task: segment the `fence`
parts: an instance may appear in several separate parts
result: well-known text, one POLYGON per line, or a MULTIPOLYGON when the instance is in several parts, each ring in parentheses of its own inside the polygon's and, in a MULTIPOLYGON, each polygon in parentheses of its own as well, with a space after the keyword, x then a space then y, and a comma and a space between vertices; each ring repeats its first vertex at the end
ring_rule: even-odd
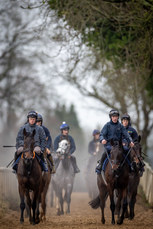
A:
MULTIPOLYGON (((5 199, 3 200, 15 199, 19 199, 18 188, 18 184, 17 180, 16 175, 12 173, 12 169, 9 169, 0 167, 0 198, 5 199)), ((143 174, 143 175, 140 180, 140 184, 143 190, 147 200, 152 206, 153 204, 153 170, 149 165, 149 164, 145 162, 145 171, 143 174)))
POLYGON ((8 169, 6 168, 0 167, 0 199, 3 200, 15 200, 19 199, 18 189, 18 185, 16 175, 12 173, 12 169, 8 169))
POLYGON ((140 180, 140 184, 144 192, 146 198, 150 205, 151 204, 153 207, 153 170, 149 165, 149 164, 145 162, 145 173, 144 171, 143 175, 140 180))

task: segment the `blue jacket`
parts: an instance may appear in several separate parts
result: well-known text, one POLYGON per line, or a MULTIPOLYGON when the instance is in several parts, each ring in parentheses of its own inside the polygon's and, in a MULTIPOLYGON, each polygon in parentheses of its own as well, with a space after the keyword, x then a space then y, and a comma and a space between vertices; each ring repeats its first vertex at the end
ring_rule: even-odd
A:
MULTIPOLYGON (((129 125, 126 127, 125 128, 132 139, 133 142, 137 140, 138 140, 138 135, 136 131, 133 127, 130 126, 132 125, 129 125)), ((127 146, 127 140, 123 138, 123 142, 126 143, 127 146)))
POLYGON ((24 146, 24 137, 23 130, 25 127, 26 131, 27 132, 32 133, 35 128, 36 132, 36 133, 34 137, 35 141, 34 147, 37 146, 39 146, 40 147, 42 152, 44 152, 46 147, 46 136, 44 131, 42 127, 35 124, 33 125, 29 125, 31 124, 27 123, 23 125, 20 129, 17 135, 16 142, 16 148, 17 150, 20 146, 24 146))
POLYGON ((44 127, 46 126, 41 125, 45 132, 46 138, 46 147, 50 150, 52 150, 52 139, 50 134, 50 130, 49 132, 48 128, 44 127))
POLYGON ((113 139, 115 141, 119 141, 123 139, 123 138, 127 140, 128 143, 132 142, 132 139, 124 127, 119 121, 116 123, 112 122, 112 119, 111 121, 106 123, 102 129, 100 135, 100 142, 105 139, 107 142, 105 146, 106 148, 108 144, 109 146, 110 144, 111 139, 113 139))
POLYGON ((68 140, 68 141, 70 144, 70 154, 73 154, 75 152, 76 148, 74 140, 70 135, 68 135, 66 136, 61 134, 57 136, 54 141, 54 150, 56 153, 56 149, 57 150, 59 146, 59 142, 64 139, 68 140))

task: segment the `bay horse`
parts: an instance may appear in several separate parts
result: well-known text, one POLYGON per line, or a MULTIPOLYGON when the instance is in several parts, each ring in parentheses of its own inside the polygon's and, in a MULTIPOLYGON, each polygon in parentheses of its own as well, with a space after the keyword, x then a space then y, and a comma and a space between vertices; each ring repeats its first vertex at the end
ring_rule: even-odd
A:
POLYGON ((112 216, 111 223, 115 225, 115 217, 114 215, 115 211, 115 207, 114 194, 116 190, 118 194, 118 203, 119 209, 122 209, 122 213, 118 217, 117 224, 122 224, 124 219, 124 217, 127 207, 127 189, 129 178, 129 166, 126 162, 126 160, 123 154, 123 149, 122 142, 114 142, 112 139, 111 143, 112 147, 109 157, 108 152, 107 154, 108 162, 105 169, 105 174, 102 170, 102 174, 97 174, 97 183, 99 190, 99 195, 93 200, 88 203, 95 209, 99 207, 101 208, 101 220, 102 224, 105 224, 104 210, 107 197, 109 196, 110 200, 110 207, 112 216))
POLYGON ((140 170, 142 166, 142 156, 141 147, 140 140, 141 142, 141 137, 139 136, 138 140, 134 142, 134 148, 133 146, 130 150, 131 162, 133 163, 134 167, 134 172, 130 173, 129 175, 128 192, 128 201, 129 211, 129 213, 127 208, 126 217, 129 218, 131 220, 133 219, 135 215, 134 210, 135 205, 136 201, 137 191, 140 180, 140 170))
POLYGON ((56 208, 57 208, 57 215, 61 215, 64 214, 64 210, 63 205, 64 205, 64 201, 66 201, 67 205, 66 213, 70 213, 71 194, 72 194, 74 179, 75 175, 73 167, 71 163, 71 156, 69 152, 70 145, 68 141, 65 139, 59 143, 59 147, 56 152, 56 156, 57 158, 55 161, 55 166, 56 168, 58 162, 58 166, 56 169, 56 173, 52 175, 52 186, 58 201, 56 208), (64 197, 63 195, 63 191, 65 192, 64 197))
POLYGON ((20 208, 21 210, 20 223, 23 223, 24 221, 25 198, 26 196, 27 207, 28 205, 29 219, 30 223, 39 223, 39 202, 41 193, 42 183, 42 172, 41 167, 38 161, 35 156, 35 153, 33 152, 35 140, 34 141, 35 130, 33 130, 32 134, 27 132, 25 128, 23 129, 24 139, 24 145, 22 155, 18 165, 17 173, 18 185, 19 192, 20 198, 20 208), (32 190, 33 192, 33 197, 31 200, 30 193, 32 190), (31 209, 33 213, 32 215, 31 213, 31 209))

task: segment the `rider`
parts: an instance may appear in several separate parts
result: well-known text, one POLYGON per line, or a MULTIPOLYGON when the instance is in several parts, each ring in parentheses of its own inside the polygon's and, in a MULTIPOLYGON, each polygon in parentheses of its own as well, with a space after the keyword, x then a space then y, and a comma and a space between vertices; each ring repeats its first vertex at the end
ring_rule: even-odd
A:
POLYGON ((42 127, 43 128, 46 135, 46 148, 47 158, 48 158, 51 169, 51 172, 52 174, 55 173, 55 168, 53 159, 51 154, 52 144, 52 139, 50 133, 50 132, 43 124, 42 126, 43 120, 43 118, 41 114, 37 114, 37 117, 36 124, 42 127))
MULTIPOLYGON (((40 162, 42 165, 44 171, 48 171, 46 164, 41 162, 42 160, 44 163, 44 159, 43 154, 45 150, 46 146, 46 136, 44 131, 43 128, 37 125, 36 126, 37 114, 35 111, 30 111, 27 116, 27 120, 26 124, 23 125, 20 129, 17 135, 16 141, 16 145, 15 160, 16 161, 20 155, 21 155, 23 151, 24 141, 24 136, 23 131, 25 127, 26 131, 27 132, 32 133, 35 128, 36 132, 36 133, 34 137, 35 141, 34 148, 34 152, 39 156, 41 160, 40 162)), ((17 166, 18 162, 15 162, 13 166, 13 168, 16 172, 17 170, 17 166)))
MULTIPOLYGON (((131 119, 129 115, 130 114, 125 113, 127 114, 123 114, 121 118, 122 125, 123 125, 131 137, 133 141, 133 142, 138 141, 138 136, 137 132, 131 125, 131 119)), ((125 152, 128 152, 129 150, 128 143, 125 138, 124 140, 123 138, 123 147, 125 152)), ((140 169, 141 173, 143 173, 145 164, 144 164, 142 156, 140 159, 141 163, 141 167, 140 169)))
POLYGON ((103 153, 102 157, 98 162, 96 169, 97 174, 98 173, 101 173, 103 162, 104 162, 106 157, 107 157, 107 153, 109 154, 111 150, 111 145, 110 143, 111 139, 115 141, 122 141, 122 138, 126 139, 128 143, 128 145, 129 143, 131 148, 132 146, 133 148, 134 144, 132 139, 122 124, 118 121, 119 117, 119 113, 117 110, 113 109, 109 112, 110 121, 105 124, 101 131, 100 136, 100 142, 105 145, 104 146, 106 151, 103 153))
POLYGON ((99 140, 100 135, 100 131, 96 129, 94 129, 92 133, 93 139, 89 142, 88 147, 88 152, 91 156, 90 155, 87 167, 87 172, 91 172, 89 171, 91 167, 91 166, 93 163, 93 157, 97 155, 98 153, 102 153, 102 145, 99 140))
POLYGON ((96 129, 95 129, 92 134, 93 135, 93 139, 89 142, 88 149, 89 154, 92 155, 96 155, 98 151, 99 153, 100 150, 100 146, 102 146, 98 143, 100 143, 99 139, 100 135, 100 131, 96 129))
POLYGON ((55 153, 58 148, 60 140, 61 142, 64 138, 65 139, 70 143, 70 148, 71 160, 74 170, 75 173, 79 173, 80 171, 80 170, 77 165, 76 162, 76 158, 73 156, 72 155, 74 152, 76 148, 74 140, 68 133, 69 133, 69 129, 70 129, 69 125, 67 123, 63 122, 61 126, 60 125, 61 134, 56 137, 54 143, 54 152, 55 150, 55 153))

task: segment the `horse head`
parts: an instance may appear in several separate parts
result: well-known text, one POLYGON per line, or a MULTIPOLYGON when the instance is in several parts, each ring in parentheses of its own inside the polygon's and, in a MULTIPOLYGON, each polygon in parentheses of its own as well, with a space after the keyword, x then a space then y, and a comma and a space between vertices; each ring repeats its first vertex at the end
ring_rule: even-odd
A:
POLYGON ((63 140, 59 142, 59 145, 57 151, 56 151, 59 155, 60 156, 65 156, 69 154, 70 147, 70 143, 65 139, 63 139, 63 140))
POLYGON ((35 156, 34 152, 33 152, 35 140, 34 141, 34 136, 36 132, 35 129, 34 129, 32 133, 26 132, 26 131, 25 127, 23 131, 24 137, 24 143, 22 157, 21 157, 23 160, 25 167, 28 172, 29 175, 31 170, 32 164, 32 162, 35 156))
POLYGON ((112 170, 115 171, 119 170, 120 166, 121 167, 123 160, 123 148, 122 141, 117 141, 111 140, 111 144, 112 148, 110 154, 110 159, 112 170))
POLYGON ((138 170, 142 167, 141 166, 142 161, 141 163, 142 153, 142 148, 140 143, 141 139, 141 137, 139 134, 138 140, 134 141, 134 145, 131 149, 131 150, 130 154, 132 163, 133 163, 138 170))

